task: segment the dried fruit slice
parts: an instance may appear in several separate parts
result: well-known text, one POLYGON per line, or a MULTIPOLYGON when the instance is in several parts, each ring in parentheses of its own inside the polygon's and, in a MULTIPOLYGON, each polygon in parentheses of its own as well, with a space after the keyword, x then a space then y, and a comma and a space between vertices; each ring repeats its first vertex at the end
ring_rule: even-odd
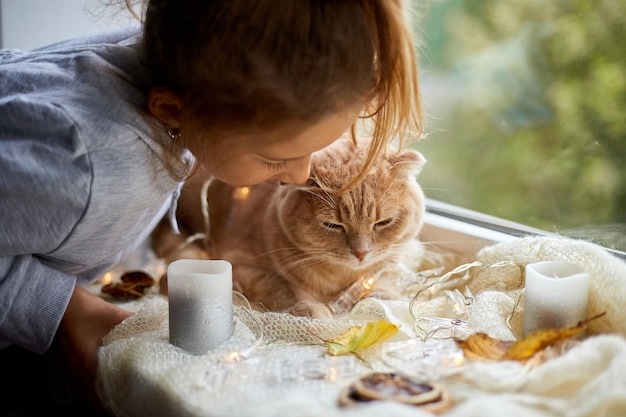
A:
POLYGON ((101 291, 113 297, 125 299, 136 299, 145 295, 145 291, 154 284, 154 279, 148 274, 142 271, 131 271, 123 274, 120 278, 120 282, 106 284, 102 286, 101 291))
POLYGON ((374 372, 361 377, 344 388, 340 395, 339 404, 343 406, 353 405, 358 403, 379 400, 395 401, 422 407, 431 412, 442 412, 450 406, 449 394, 438 384, 422 382, 409 377, 390 372, 374 372))
POLYGON ((354 382, 356 391, 361 397, 376 400, 391 400, 414 404, 432 401, 440 396, 440 391, 431 385, 421 382, 393 373, 375 372, 360 378, 354 382))

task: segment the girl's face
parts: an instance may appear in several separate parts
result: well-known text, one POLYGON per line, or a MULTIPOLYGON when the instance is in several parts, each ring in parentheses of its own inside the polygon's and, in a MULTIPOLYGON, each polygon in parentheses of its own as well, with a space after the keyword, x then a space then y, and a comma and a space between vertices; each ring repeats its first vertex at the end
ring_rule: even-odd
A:
POLYGON ((234 186, 247 186, 256 184, 269 179, 277 179, 285 183, 302 184, 308 179, 310 172, 310 160, 311 154, 331 144, 350 128, 357 116, 357 112, 351 111, 335 114, 311 125, 304 125, 300 124, 283 127, 270 132, 253 134, 241 136, 235 138, 231 137, 218 141, 210 152, 207 160, 199 161, 213 177, 221 181, 234 186))

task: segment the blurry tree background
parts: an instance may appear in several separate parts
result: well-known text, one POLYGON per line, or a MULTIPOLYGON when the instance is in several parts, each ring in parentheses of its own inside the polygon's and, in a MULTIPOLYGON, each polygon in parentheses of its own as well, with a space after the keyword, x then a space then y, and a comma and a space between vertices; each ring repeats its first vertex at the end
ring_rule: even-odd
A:
POLYGON ((422 41, 420 48, 421 81, 428 118, 427 138, 415 145, 429 161, 419 179, 428 197, 548 231, 586 239, 626 251, 626 0, 427 0, 419 5, 416 29, 422 41))

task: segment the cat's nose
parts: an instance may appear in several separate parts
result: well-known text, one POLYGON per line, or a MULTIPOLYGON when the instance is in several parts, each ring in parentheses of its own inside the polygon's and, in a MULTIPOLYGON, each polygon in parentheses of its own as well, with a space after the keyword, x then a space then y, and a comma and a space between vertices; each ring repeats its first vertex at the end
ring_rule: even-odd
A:
POLYGON ((352 253, 361 263, 366 257, 370 251, 371 250, 353 250, 352 253))

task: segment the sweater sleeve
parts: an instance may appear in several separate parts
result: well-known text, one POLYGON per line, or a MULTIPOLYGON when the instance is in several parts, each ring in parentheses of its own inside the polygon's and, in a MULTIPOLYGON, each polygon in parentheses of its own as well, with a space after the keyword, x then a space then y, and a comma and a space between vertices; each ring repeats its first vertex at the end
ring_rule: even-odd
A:
POLYGON ((61 48, 73 47, 101 43, 112 44, 119 43, 127 39, 136 35, 140 32, 140 27, 137 25, 129 25, 131 26, 110 30, 106 30, 101 32, 97 32, 86 36, 71 38, 47 45, 34 49, 35 52, 48 51, 61 48))
POLYGON ((68 304, 75 284, 75 278, 41 264, 37 258, 31 255, 17 256, 0 258, 0 348, 10 345, 16 345, 28 350, 41 354, 48 350, 68 304))
POLYGON ((90 197, 91 171, 88 155, 74 125, 62 110, 51 104, 42 104, 19 95, 0 99, 0 333, 0 347, 14 344, 38 353, 43 353, 50 345, 69 301, 76 281, 75 277, 51 266, 46 257, 48 253, 58 248, 70 234, 83 214, 90 197))

